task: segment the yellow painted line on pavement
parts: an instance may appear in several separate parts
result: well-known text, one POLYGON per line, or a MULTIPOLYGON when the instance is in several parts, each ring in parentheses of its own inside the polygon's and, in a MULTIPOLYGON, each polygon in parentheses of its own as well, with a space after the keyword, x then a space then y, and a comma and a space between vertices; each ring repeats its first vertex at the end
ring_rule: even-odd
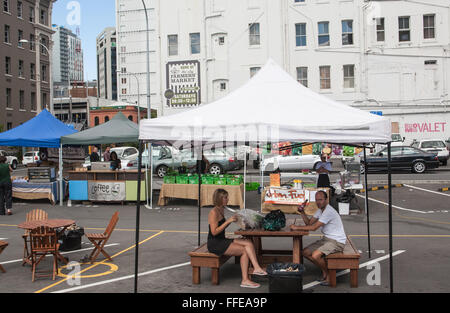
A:
MULTIPOLYGON (((78 276, 83 273, 91 269, 96 267, 101 264, 106 263, 104 262, 108 261, 107 259, 103 260, 103 261, 96 263, 89 267, 79 272, 72 275, 70 276, 78 276)), ((66 281, 70 277, 67 277, 58 282, 39 290, 34 293, 40 293, 60 284, 66 281)), ((144 240, 138 243, 140 245, 164 233, 164 231, 160 231, 159 233, 155 234, 144 240)), ((123 250, 116 254, 110 257, 114 258, 121 254, 122 254, 132 249, 137 245, 135 244, 128 248, 123 250)))

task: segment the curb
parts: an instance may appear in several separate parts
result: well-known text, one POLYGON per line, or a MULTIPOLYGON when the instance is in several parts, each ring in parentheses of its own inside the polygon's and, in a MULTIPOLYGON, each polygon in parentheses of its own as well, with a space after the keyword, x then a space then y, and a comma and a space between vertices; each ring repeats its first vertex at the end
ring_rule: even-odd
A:
POLYGON ((449 191, 450 189, 450 187, 445 187, 444 188, 440 188, 437 190, 442 192, 445 191, 449 191))
MULTIPOLYGON (((384 186, 379 186, 368 188, 368 191, 372 191, 383 190, 389 189, 389 185, 382 185, 384 186)), ((401 184, 394 184, 390 186, 393 188, 397 188, 402 187, 405 185, 401 184)), ((356 193, 365 193, 365 189, 361 189, 363 190, 357 190, 356 193)))

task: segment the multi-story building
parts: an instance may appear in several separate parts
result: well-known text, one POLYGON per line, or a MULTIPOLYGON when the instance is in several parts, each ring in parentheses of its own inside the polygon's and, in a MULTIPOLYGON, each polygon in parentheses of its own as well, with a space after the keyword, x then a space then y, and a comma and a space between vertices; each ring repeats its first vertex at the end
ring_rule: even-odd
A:
MULTIPOLYGON (((450 137, 450 116, 447 112, 450 84, 447 72, 450 65, 450 5, 447 0, 411 1, 321 0, 253 0, 241 1, 225 0, 197 1, 175 0, 145 1, 149 18, 150 54, 150 94, 152 108, 158 109, 158 115, 172 114, 188 108, 214 101, 245 84, 271 57, 301 83, 321 94, 352 106, 386 115, 399 125, 399 131, 410 140, 424 136, 450 137)), ((145 103, 147 94, 146 81, 146 21, 142 1, 116 0, 118 49, 118 68, 128 75, 118 74, 118 96, 121 101, 145 103), (132 74, 138 77, 140 88, 138 96, 135 80, 125 79, 132 74)))
POLYGON ((44 108, 50 110, 51 68, 52 64, 49 55, 51 48, 51 38, 52 34, 51 23, 52 8, 54 0, 2 0, 0 11, 0 102, 0 130, 4 131, 15 127, 32 118, 44 108))
POLYGON ((61 96, 67 96, 70 83, 84 80, 84 75, 83 52, 81 44, 81 39, 69 29, 62 26, 54 25, 53 26, 54 33, 52 37, 53 41, 53 52, 52 56, 53 62, 53 78, 55 94, 56 97, 61 96))
POLYGON ((98 92, 98 96, 101 98, 113 100, 117 100, 117 62, 116 39, 116 29, 113 27, 107 27, 97 38, 97 72, 98 92))

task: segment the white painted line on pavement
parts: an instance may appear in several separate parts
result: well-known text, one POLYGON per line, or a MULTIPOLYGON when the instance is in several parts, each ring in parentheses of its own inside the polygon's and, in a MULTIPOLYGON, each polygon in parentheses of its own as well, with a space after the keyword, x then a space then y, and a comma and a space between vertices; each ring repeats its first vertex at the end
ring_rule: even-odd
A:
POLYGON ((430 190, 417 187, 409 185, 404 184, 405 187, 407 187, 419 190, 428 192, 436 194, 445 196, 450 197, 450 194, 447 194, 443 193, 430 190))
MULTIPOLYGON (((403 208, 398 206, 392 205, 392 207, 401 210, 408 211, 418 213, 425 214, 434 213, 432 212, 426 212, 415 210, 403 208)), ((368 199, 374 202, 375 202, 389 206, 389 204, 385 202, 380 201, 369 197, 368 199)), ((356 196, 357 196, 364 199, 366 197, 356 194, 356 196)))
MULTIPOLYGON (((64 252, 60 252, 61 255, 76 253, 78 252, 90 250, 94 249, 94 247, 90 247, 92 248, 87 248, 71 251, 64 252)), ((22 259, 16 259, 18 260, 13 260, 0 263, 0 265, 14 263, 18 262, 22 262, 24 260, 22 259)), ((119 243, 115 243, 111 244, 105 245, 105 247, 109 247, 119 245, 119 243)), ((48 255, 45 257, 49 257, 52 255, 48 255)))
MULTIPOLYGON (((64 293, 83 289, 97 286, 115 282, 123 280, 128 279, 134 278, 136 276, 134 274, 126 276, 117 278, 98 282, 87 285, 70 288, 58 291, 52 292, 53 293, 64 293)), ((179 264, 150 271, 138 274, 138 278, 139 277, 159 272, 176 268, 186 266, 192 264, 189 262, 185 262, 187 263, 183 263, 179 264)))
MULTIPOLYGON (((377 263, 386 259, 389 259, 389 253, 388 255, 372 260, 369 261, 360 265, 359 267, 360 269, 368 266, 372 264, 377 263)), ((307 289, 313 287, 317 285, 321 285, 319 281, 315 281, 313 282, 303 286, 303 289, 307 289)), ((350 270, 345 270, 336 274, 336 278, 337 277, 350 273, 350 270)), ((405 250, 399 250, 392 253, 392 255, 393 257, 405 252, 407 251, 405 250)))

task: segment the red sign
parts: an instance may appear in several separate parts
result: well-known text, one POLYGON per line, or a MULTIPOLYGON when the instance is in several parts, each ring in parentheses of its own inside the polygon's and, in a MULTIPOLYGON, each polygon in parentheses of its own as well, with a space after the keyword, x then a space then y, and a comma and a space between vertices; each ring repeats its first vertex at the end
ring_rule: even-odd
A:
POLYGON ((448 122, 438 122, 430 123, 424 122, 422 123, 413 123, 405 124, 405 132, 408 133, 436 133, 445 132, 445 126, 448 122))

